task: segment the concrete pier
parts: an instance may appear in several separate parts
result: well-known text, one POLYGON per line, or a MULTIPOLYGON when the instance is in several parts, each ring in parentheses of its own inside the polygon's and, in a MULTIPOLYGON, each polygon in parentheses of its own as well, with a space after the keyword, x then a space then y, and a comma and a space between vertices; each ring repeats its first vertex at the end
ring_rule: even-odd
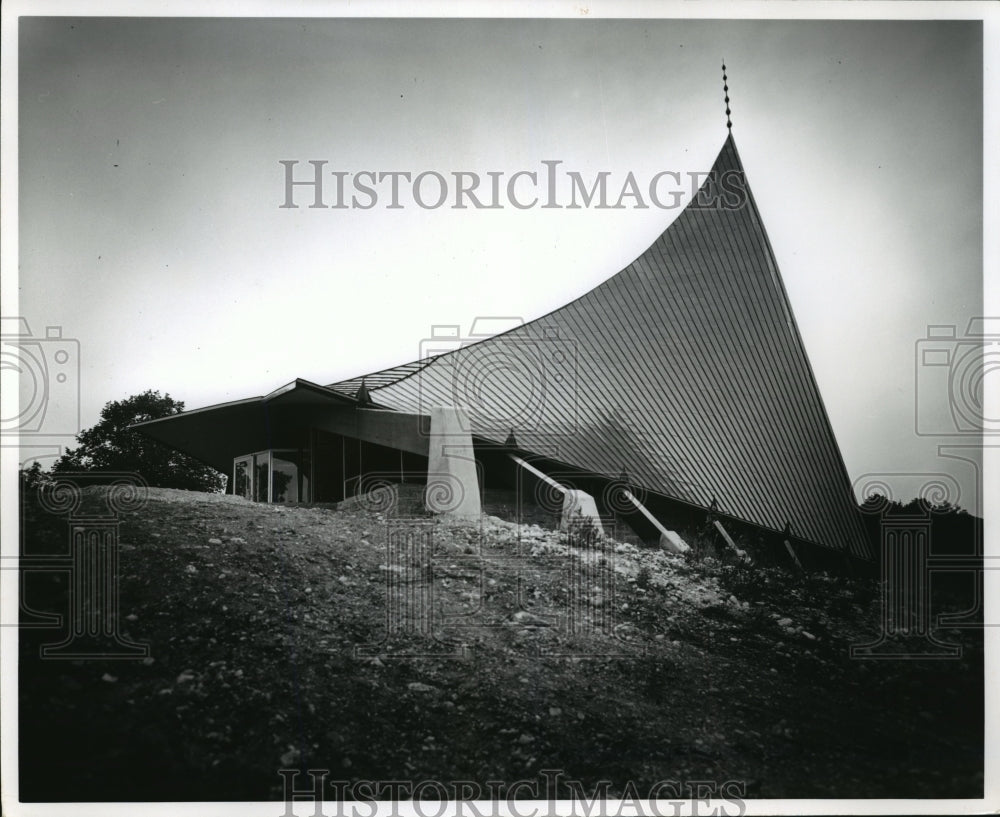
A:
POLYGON ((564 493, 560 524, 560 529, 567 530, 574 524, 578 524, 584 520, 590 520, 603 536, 604 532, 600 516, 594 498, 589 494, 581 490, 573 489, 566 489, 564 493))
POLYGON ((452 407, 434 407, 431 411, 431 416, 428 458, 428 480, 425 495, 425 507, 433 513, 466 518, 478 518, 482 512, 480 489, 468 416, 464 410, 452 407))
POLYGON ((692 549, 675 531, 669 530, 629 491, 625 491, 624 495, 636 508, 656 529, 660 533, 659 542, 660 547, 670 552, 678 554, 686 554, 692 549))

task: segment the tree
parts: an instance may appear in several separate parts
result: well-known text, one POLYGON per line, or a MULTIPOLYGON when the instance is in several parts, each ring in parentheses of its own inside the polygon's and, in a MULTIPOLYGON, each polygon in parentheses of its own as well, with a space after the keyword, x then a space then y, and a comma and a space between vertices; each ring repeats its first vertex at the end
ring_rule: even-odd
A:
POLYGON ((183 411, 184 403, 158 391, 148 390, 123 400, 108 402, 102 410, 100 422, 77 435, 78 447, 68 450, 51 468, 53 474, 73 472, 127 472, 139 474, 152 486, 216 492, 223 490, 226 480, 218 471, 188 456, 178 452, 129 428, 132 424, 177 414, 183 411))
POLYGON ((41 465, 38 461, 34 461, 27 469, 21 468, 19 472, 22 485, 27 489, 35 491, 51 480, 49 474, 42 469, 41 465))

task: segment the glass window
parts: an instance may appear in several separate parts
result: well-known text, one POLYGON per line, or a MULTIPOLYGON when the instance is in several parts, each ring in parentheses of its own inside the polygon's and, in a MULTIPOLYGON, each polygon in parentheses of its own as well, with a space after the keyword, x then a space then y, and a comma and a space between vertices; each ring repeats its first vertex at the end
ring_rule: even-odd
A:
POLYGON ((298 469, 297 465, 293 460, 294 452, 281 452, 273 452, 271 460, 271 473, 272 485, 271 502, 299 502, 298 469))
POLYGON ((236 458, 234 462, 234 493, 259 502, 307 502, 311 500, 310 485, 310 458, 308 450, 271 450, 236 458))
POLYGON ((310 489, 311 463, 310 450, 304 449, 299 452, 299 466, 298 470, 299 488, 299 501, 304 502, 310 502, 314 500, 310 489))
POLYGON ((249 458, 243 458, 235 461, 234 472, 234 494, 248 499, 251 498, 250 491, 250 462, 249 458))
POLYGON ((260 502, 265 502, 269 501, 268 490, 270 465, 269 467, 270 452, 262 452, 264 453, 254 455, 254 475, 253 500, 260 502))

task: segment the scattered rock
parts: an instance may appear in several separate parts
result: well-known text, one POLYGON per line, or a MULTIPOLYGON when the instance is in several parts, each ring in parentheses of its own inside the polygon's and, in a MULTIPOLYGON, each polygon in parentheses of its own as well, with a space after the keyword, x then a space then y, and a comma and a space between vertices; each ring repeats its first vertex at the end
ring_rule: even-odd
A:
MULTIPOLYGON (((581 734, 616 734, 609 724, 622 719, 641 732, 673 700, 689 694, 697 705, 717 694, 766 703, 720 720, 719 725, 678 732, 676 747, 694 746, 695 730, 707 733, 698 755, 675 757, 683 774, 719 774, 695 767, 767 754, 761 734, 775 712, 811 715, 816 704, 792 685, 775 701, 774 688, 787 685, 805 661, 838 706, 840 683, 893 675, 882 665, 847 665, 843 674, 816 642, 836 644, 864 637, 844 628, 872 610, 874 603, 826 618, 810 596, 795 596, 796 585, 766 587, 770 575, 730 580, 726 565, 671 557, 652 548, 613 544, 615 594, 595 595, 597 562, 579 589, 571 583, 569 550, 553 532, 533 527, 525 538, 537 540, 538 561, 527 560, 516 539, 521 526, 486 519, 482 541, 473 543, 465 528, 435 522, 443 560, 435 568, 435 591, 449 583, 453 591, 436 596, 453 614, 482 616, 484 630, 447 637, 450 645, 470 650, 468 663, 424 657, 417 665, 397 661, 404 650, 424 649, 430 641, 399 639, 379 648, 388 658, 350 659, 354 646, 378 640, 384 616, 386 572, 411 569, 388 565, 384 551, 357 552, 357 519, 326 508, 288 510, 302 534, 292 541, 290 529, 269 530, 247 523, 243 513, 263 518, 264 509, 249 503, 236 516, 155 521, 167 542, 145 540, 155 560, 141 548, 129 556, 138 575, 123 577, 122 621, 143 621, 143 633, 157 645, 156 669, 117 677, 85 668, 79 673, 117 688, 105 691, 130 719, 127 699, 140 716, 182 718, 185 734, 211 743, 192 760, 209 769, 252 746, 291 767, 314 760, 350 770, 349 753, 359 753, 359 774, 378 760, 380 735, 367 735, 359 707, 400 707, 399 730, 410 728, 408 746, 390 739, 385 749, 408 775, 426 774, 427 759, 444 767, 453 762, 450 731, 475 717, 514 728, 494 730, 494 745, 478 747, 474 763, 499 766, 499 775, 546 762, 581 734), (649 662, 537 661, 537 654, 571 655, 622 647, 584 606, 584 628, 572 639, 564 633, 563 618, 570 603, 585 603, 606 604, 603 614, 617 636, 639 633, 649 662), (347 723, 313 745, 300 729, 298 699, 286 663, 292 660, 323 662, 308 692, 316 702, 304 704, 315 723, 347 713, 347 723), (220 531, 223 518, 234 529, 247 529, 250 546, 239 536, 208 539, 216 565, 180 548, 204 549, 209 530, 220 531), (251 741, 245 741, 229 707, 243 707, 250 713, 267 711, 251 741), (233 582, 190 582, 186 576, 202 570, 233 582), (649 571, 649 585, 636 589, 634 576, 641 567, 649 571), (608 690, 617 690, 625 706, 608 707, 608 690), (723 653, 727 672, 712 669, 723 653), (156 598, 158 606, 142 603, 143 592, 156 598), (172 669, 190 665, 170 684, 172 669), (163 564, 162 574, 150 574, 149 564, 163 564), (557 697, 571 708, 543 703, 557 697), (805 623, 818 628, 818 636, 801 629, 805 623), (280 709, 286 716, 272 721, 268 715, 280 709), (155 698, 174 694, 175 704, 155 698), (145 696, 152 713, 140 711, 145 696), (428 747, 421 759, 412 749, 428 747)), ((615 740, 596 737, 602 762, 615 761, 615 740)), ((818 752, 801 738, 793 748, 814 763, 818 752)), ((137 524, 136 541, 150 535, 137 524)), ((791 740, 785 727, 773 734, 791 740)))
POLYGON ((550 627, 549 622, 536 615, 524 610, 519 610, 512 617, 513 621, 524 626, 539 627, 550 627))

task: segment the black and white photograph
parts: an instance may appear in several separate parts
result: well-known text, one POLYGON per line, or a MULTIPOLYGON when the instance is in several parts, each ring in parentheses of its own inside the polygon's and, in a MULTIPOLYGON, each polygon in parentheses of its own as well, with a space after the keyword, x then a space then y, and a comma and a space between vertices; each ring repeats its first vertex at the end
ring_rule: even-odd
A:
POLYGON ((482 816, 992 813, 997 799, 990 672, 997 612, 992 512, 1000 436, 1000 298, 997 291, 998 8, 977 2, 817 3, 206 3, 47 2, 3 6, 0 472, 0 764, 3 814, 482 816))

